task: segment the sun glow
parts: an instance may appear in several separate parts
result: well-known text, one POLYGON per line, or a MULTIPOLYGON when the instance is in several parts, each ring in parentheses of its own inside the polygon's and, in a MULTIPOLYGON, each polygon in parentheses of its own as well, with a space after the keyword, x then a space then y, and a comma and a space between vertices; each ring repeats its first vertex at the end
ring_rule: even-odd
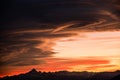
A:
POLYGON ((75 37, 65 38, 62 39, 56 42, 56 46, 53 47, 55 52, 57 52, 59 53, 54 55, 55 57, 68 58, 78 58, 82 56, 111 56, 120 55, 120 32, 116 32, 118 31, 114 32, 86 32, 86 33, 84 32, 75 37), (81 37, 81 35, 84 35, 84 37, 81 37))
POLYGON ((98 58, 99 59, 103 60, 106 59, 110 62, 105 63, 97 62, 97 64, 93 62, 85 61, 86 62, 91 63, 89 64, 85 64, 84 62, 84 66, 82 63, 79 63, 79 64, 75 66, 71 66, 72 68, 72 70, 77 71, 84 71, 82 70, 91 71, 111 71, 119 69, 120 67, 119 60, 120 62, 120 32, 118 31, 114 31, 116 32, 85 32, 81 33, 77 36, 68 38, 64 38, 56 42, 56 46, 53 47, 55 52, 59 52, 56 54, 54 54, 54 57, 58 58, 75 59, 83 59, 81 58, 88 60, 95 59, 95 62, 98 58), (81 38, 81 35, 85 35, 83 36, 81 38), (96 65, 93 65, 94 64, 96 65))

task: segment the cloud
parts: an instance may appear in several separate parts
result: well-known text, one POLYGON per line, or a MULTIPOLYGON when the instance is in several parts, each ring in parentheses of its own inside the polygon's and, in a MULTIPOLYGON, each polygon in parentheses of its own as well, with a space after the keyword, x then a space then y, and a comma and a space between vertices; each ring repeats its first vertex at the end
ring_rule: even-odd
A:
POLYGON ((8 24, 9 23, 14 23, 15 25, 15 22, 20 20, 29 21, 31 20, 40 22, 51 23, 60 23, 72 21, 85 21, 93 22, 101 18, 106 18, 106 17, 110 19, 116 19, 119 15, 119 11, 117 7, 114 5, 118 5, 119 1, 118 2, 115 0, 110 1, 108 0, 75 0, 77 1, 72 0, 66 1, 68 0, 61 0, 63 1, 56 0, 58 1, 53 0, 37 1, 39 0, 31 1, 21 1, 17 0, 19 1, 8 2, 10 3, 6 6, 12 6, 10 7, 5 7, 8 9, 2 13, 5 13, 3 17, 5 17, 4 21, 4 23, 8 24), (9 17, 6 18, 6 16, 7 16, 9 17), (5 14, 8 13, 10 14, 5 14), (114 14, 114 18, 113 16, 114 14))
POLYGON ((117 66, 115 65, 99 65, 97 66, 90 66, 86 68, 89 70, 98 69, 101 68, 99 69, 104 69, 105 71, 105 68, 115 68, 117 66))
MULTIPOLYGON (((52 71, 67 70, 73 70, 76 66, 77 68, 77 66, 82 68, 83 64, 85 66, 90 66, 103 65, 107 65, 111 62, 109 60, 105 59, 95 59, 91 58, 93 59, 88 58, 80 59, 64 59, 56 58, 58 59, 54 58, 47 58, 49 59, 45 59, 46 63, 46 64, 40 66, 40 69, 44 71, 44 70, 47 71, 52 71)), ((85 69, 85 68, 82 70, 87 70, 89 69, 85 69)))
POLYGON ((72 35, 76 35, 75 33, 65 32, 56 32, 58 33, 54 32, 55 33, 51 32, 55 29, 38 29, 30 30, 32 29, 29 29, 25 30, 22 31, 20 30, 15 31, 11 30, 9 30, 9 33, 5 33, 3 32, 4 34, 0 36, 1 37, 0 44, 1 48, 0 46, 1 53, 0 56, 1 62, 0 60, 1 66, 21 66, 38 65, 44 63, 44 61, 42 60, 36 60, 36 58, 39 58, 50 57, 54 54, 56 53, 52 51, 53 44, 54 45, 55 45, 54 41, 60 38, 74 36, 72 35))
POLYGON ((60 31, 71 26, 75 24, 76 23, 68 23, 62 26, 57 26, 59 27, 54 30, 53 29, 53 33, 60 31))

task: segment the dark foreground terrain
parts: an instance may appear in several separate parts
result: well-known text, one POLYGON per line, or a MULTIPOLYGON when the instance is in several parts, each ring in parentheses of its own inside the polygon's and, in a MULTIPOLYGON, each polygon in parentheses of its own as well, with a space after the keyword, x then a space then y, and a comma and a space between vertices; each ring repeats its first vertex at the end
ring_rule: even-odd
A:
POLYGON ((9 76, 4 77, 0 79, 1 80, 120 80, 120 71, 110 72, 102 72, 98 73, 88 72, 70 72, 66 71, 52 72, 38 72, 34 69, 32 69, 32 70, 25 74, 23 74, 12 76, 9 77, 9 76))

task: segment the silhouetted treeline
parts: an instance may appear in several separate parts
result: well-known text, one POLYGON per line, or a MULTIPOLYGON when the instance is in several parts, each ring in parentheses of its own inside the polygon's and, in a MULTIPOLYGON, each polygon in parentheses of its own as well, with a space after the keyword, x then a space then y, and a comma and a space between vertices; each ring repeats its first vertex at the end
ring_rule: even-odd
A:
POLYGON ((25 74, 23 74, 12 76, 9 77, 9 76, 4 77, 0 79, 1 80, 120 80, 120 71, 110 72, 101 72, 97 73, 91 72, 85 72, 87 71, 83 72, 70 72, 66 71, 52 72, 38 72, 34 69, 32 69, 32 70, 25 74))

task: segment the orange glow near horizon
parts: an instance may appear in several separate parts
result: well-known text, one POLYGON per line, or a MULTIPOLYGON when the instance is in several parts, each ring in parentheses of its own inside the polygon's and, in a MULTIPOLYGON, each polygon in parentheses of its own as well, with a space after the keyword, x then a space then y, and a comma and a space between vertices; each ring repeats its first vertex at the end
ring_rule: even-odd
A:
POLYGON ((120 58, 120 32, 118 31, 106 31, 102 32, 83 32, 81 33, 77 36, 69 38, 64 38, 60 40, 56 41, 56 46, 53 47, 55 52, 59 52, 53 56, 57 58, 75 59, 78 58, 76 59, 81 59, 83 57, 93 57, 95 58, 100 57, 101 60, 107 59, 110 62, 103 65, 96 64, 95 66, 91 66, 94 65, 94 63, 88 61, 84 62, 83 67, 82 69, 82 66, 79 66, 81 63, 79 65, 71 67, 74 68, 71 70, 79 71, 83 70, 90 71, 110 71, 120 69, 120 62, 119 64, 120 58), (92 65, 85 65, 86 62, 88 62, 92 65), (83 35, 82 37, 80 36, 83 35), (118 57, 115 57, 116 56, 118 57))
POLYGON ((47 45, 50 44, 46 49, 53 50, 53 52, 57 52, 57 53, 51 56, 46 58, 43 58, 41 59, 45 61, 45 63, 39 65, 25 66, 18 66, 16 67, 10 66, 12 67, 8 69, 8 73, 4 73, 0 75, 0 77, 2 77, 6 75, 16 75, 21 73, 25 73, 32 69, 32 68, 36 68, 39 71, 47 71, 45 72, 51 71, 51 72, 63 70, 74 71, 91 71, 95 72, 108 71, 112 71, 119 70, 120 68, 120 31, 109 31, 105 32, 81 32, 79 35, 65 38, 58 39, 54 41, 55 43, 56 44, 51 44, 50 40, 46 40, 47 42, 46 44, 42 44, 45 46, 39 46, 46 48, 47 45), (14 69, 15 68, 15 71, 14 69))

